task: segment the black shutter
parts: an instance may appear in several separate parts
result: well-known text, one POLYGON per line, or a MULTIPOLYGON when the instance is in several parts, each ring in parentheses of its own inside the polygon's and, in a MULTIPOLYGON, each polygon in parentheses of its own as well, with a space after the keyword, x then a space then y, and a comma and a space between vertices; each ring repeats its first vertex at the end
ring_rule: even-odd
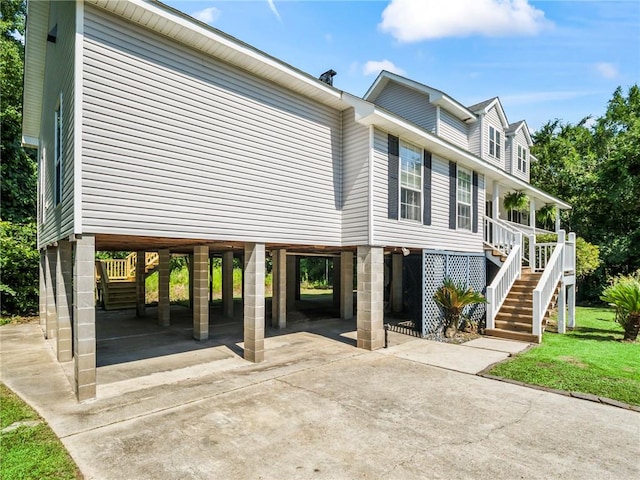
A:
POLYGON ((431 212, 432 168, 432 157, 431 153, 425 150, 423 157, 423 194, 424 198, 423 203, 423 225, 431 225, 432 220, 431 217, 431 212))
POLYGON ((399 181, 398 177, 399 167, 399 141, 398 137, 389 134, 388 137, 388 219, 398 219, 399 197, 399 181))
POLYGON ((478 174, 474 171, 472 175, 472 183, 473 187, 472 194, 472 232, 477 234, 478 230, 478 174))
POLYGON ((454 162, 449 162, 449 229, 456 229, 457 223, 457 164, 454 162))

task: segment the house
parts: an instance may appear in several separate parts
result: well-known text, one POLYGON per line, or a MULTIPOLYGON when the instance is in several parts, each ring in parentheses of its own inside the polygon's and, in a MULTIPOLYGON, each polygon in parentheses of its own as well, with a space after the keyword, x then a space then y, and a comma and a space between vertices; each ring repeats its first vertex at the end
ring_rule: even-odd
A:
MULTIPOLYGON (((235 256, 244 261, 244 358, 256 362, 264 360, 265 301, 264 296, 265 256, 271 254, 274 267, 273 326, 286 326, 287 305, 295 294, 296 255, 329 255, 340 273, 337 295, 342 319, 353 318, 354 262, 357 266, 357 347, 372 350, 382 347, 386 263, 390 272, 389 301, 394 312, 404 308, 402 277, 404 257, 417 259, 421 277, 419 305, 424 329, 432 328, 439 314, 430 298, 446 275, 472 284, 490 297, 486 323, 491 333, 540 338, 542 321, 554 292, 568 285, 569 305, 573 305, 571 244, 560 231, 558 245, 535 245, 535 210, 545 205, 566 210, 570 205, 528 184, 531 140, 526 122, 509 123, 498 98, 466 107, 444 92, 384 71, 362 99, 333 87, 327 74, 323 82, 155 0, 81 0, 74 2, 28 2, 24 92, 23 145, 39 150, 38 239, 40 251, 40 313, 46 337, 55 339, 59 361, 74 361, 76 394, 81 401, 96 396, 95 280, 94 263, 96 250, 133 251, 140 260, 155 251, 159 265, 159 325, 170 325, 168 260, 173 252, 193 254, 193 330, 196 341, 209 338, 208 260, 212 254, 223 257, 223 309, 229 309, 230 271, 235 256), (509 191, 528 195, 530 211, 513 223, 499 205, 509 191), (516 310, 514 319, 500 319, 509 305, 507 296, 519 287, 530 301, 527 325, 516 310)), ((144 315, 144 261, 135 263, 138 313, 144 315)))

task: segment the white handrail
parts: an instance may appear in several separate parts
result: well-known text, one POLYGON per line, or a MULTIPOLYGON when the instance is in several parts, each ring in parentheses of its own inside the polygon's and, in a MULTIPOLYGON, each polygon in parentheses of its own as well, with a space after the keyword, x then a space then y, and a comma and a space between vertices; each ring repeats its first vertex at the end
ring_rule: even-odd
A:
POLYGON ((533 292, 533 318, 532 333, 537 336, 540 342, 542 338, 542 321, 552 299, 556 288, 558 284, 562 279, 564 268, 565 232, 561 230, 558 233, 558 242, 548 260, 541 277, 536 287, 533 292))
POLYGON ((535 264, 534 271, 544 271, 547 264, 557 243, 536 243, 534 248, 535 264))
POLYGON ((516 239, 517 232, 512 229, 502 222, 488 217, 484 217, 484 242, 492 248, 507 256, 516 244, 521 244, 516 239))
POLYGON ((567 272, 575 273, 576 263, 576 236, 573 232, 568 234, 567 242, 565 242, 564 265, 564 271, 567 272))
POLYGON ((511 288, 516 280, 521 277, 522 265, 522 233, 515 233, 516 241, 507 258, 492 282, 487 288, 486 294, 487 302, 487 309, 486 328, 491 329, 495 328, 495 319, 511 288))

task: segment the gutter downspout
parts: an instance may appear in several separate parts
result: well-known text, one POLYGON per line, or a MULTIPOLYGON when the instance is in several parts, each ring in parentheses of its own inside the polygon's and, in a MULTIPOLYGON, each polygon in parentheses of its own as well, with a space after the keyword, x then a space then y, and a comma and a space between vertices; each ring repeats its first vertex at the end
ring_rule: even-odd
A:
POLYGON ((374 222, 373 201, 373 188, 374 174, 373 170, 374 166, 374 144, 375 130, 373 125, 369 125, 369 143, 368 166, 368 233, 368 246, 374 246, 374 227, 373 220, 374 222))

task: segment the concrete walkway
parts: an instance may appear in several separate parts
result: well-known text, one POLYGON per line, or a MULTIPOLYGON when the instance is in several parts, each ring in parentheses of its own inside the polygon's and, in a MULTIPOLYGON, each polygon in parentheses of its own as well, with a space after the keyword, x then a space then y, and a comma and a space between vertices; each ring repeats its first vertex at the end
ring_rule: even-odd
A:
POLYGON ((80 404, 75 402, 64 366, 56 362, 50 347, 37 324, 0 327, 1 380, 35 407, 61 438, 87 479, 407 479, 443 478, 448 479, 625 479, 640 478, 640 413, 494 381, 458 371, 475 373, 523 345, 480 339, 458 347, 393 335, 389 349, 369 353, 352 347, 353 332, 342 332, 332 339, 312 332, 286 332, 266 339, 267 361, 257 365, 244 362, 237 353, 239 345, 224 345, 100 367, 97 374, 102 378, 97 400, 80 404))

